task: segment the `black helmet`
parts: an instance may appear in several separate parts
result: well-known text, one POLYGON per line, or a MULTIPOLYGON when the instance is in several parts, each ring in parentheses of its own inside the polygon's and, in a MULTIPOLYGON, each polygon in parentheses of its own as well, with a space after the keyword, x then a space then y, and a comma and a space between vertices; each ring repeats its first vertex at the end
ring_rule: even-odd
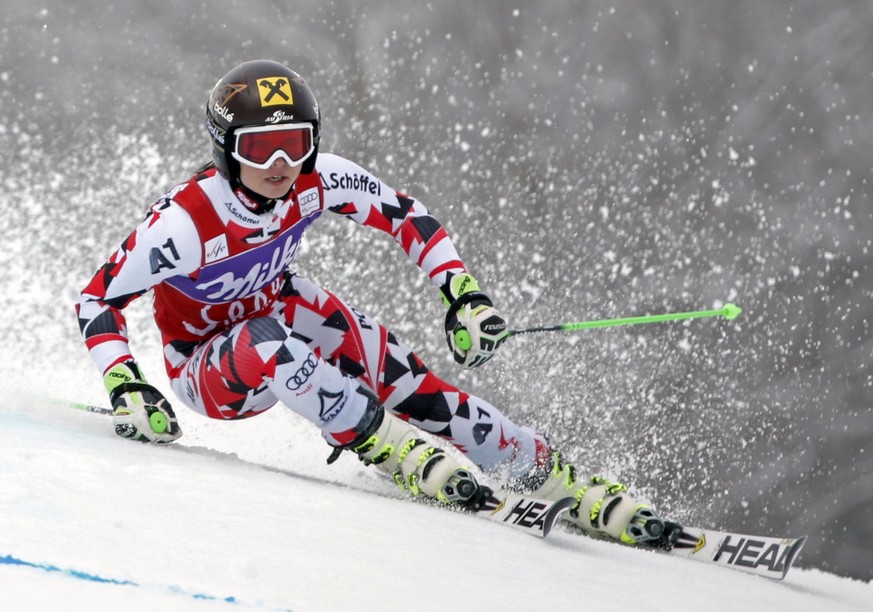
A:
POLYGON ((212 90, 208 103, 206 124, 212 144, 214 163, 221 174, 234 185, 239 183, 239 163, 231 155, 235 130, 242 127, 306 122, 312 125, 312 141, 315 149, 302 165, 301 173, 308 174, 314 171, 320 134, 320 113, 315 96, 300 75, 279 63, 267 60, 253 60, 238 65, 219 80, 212 90))

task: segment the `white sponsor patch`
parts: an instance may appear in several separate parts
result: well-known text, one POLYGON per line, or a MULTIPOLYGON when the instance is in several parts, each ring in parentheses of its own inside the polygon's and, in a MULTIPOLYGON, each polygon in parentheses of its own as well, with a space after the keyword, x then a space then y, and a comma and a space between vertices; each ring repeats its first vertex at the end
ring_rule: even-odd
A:
POLYGON ((224 258, 228 256, 229 252, 225 235, 220 235, 205 242, 205 263, 210 263, 224 258))
POLYGON ((301 218, 312 214, 320 209, 320 205, 318 192, 318 188, 314 187, 303 192, 298 195, 298 205, 299 203, 301 218))

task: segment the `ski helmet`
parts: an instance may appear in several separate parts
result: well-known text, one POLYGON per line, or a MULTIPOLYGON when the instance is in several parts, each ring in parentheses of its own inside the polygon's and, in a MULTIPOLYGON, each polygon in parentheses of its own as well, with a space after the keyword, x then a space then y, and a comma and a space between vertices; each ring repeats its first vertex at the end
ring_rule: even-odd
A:
POLYGON ((308 174, 314 171, 320 137, 320 113, 315 96, 301 76, 280 63, 267 60, 253 60, 238 65, 221 78, 213 88, 206 109, 206 125, 212 145, 213 161, 219 172, 234 185, 239 183, 239 162, 231 156, 236 130, 245 127, 298 123, 308 123, 312 125, 313 153, 303 162, 301 173, 308 174))

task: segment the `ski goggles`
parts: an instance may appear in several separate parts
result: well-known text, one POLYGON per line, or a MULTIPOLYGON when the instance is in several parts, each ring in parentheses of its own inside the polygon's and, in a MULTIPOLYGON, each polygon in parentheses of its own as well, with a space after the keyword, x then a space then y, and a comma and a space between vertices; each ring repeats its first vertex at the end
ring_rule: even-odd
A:
POLYGON ((282 158, 292 167, 300 165, 314 152, 313 129, 310 123, 293 125, 244 127, 236 130, 232 157, 239 162, 261 170, 269 168, 277 159, 282 158))

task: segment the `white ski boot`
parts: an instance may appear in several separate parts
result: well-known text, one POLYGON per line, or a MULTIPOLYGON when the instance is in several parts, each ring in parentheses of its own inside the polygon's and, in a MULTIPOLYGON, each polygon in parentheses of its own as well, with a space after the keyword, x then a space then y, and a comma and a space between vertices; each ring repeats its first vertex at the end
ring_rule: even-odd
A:
POLYGON ((365 430, 353 441, 341 449, 337 449, 328 461, 332 462, 343 449, 352 450, 366 465, 373 464, 390 475, 401 488, 409 491, 415 496, 422 495, 449 504, 458 504, 472 510, 477 510, 494 494, 490 488, 480 485, 469 469, 460 465, 454 458, 443 450, 425 442, 415 428, 387 411, 373 399, 369 407, 369 422, 361 428, 365 430))
POLYGON ((515 486, 536 497, 551 500, 572 496, 578 501, 562 518, 572 527, 597 537, 608 537, 626 544, 669 548, 672 529, 679 527, 671 523, 665 523, 648 504, 640 502, 628 495, 626 486, 595 476, 585 481, 577 481, 575 470, 572 465, 563 463, 559 451, 553 451, 547 463, 515 486))

